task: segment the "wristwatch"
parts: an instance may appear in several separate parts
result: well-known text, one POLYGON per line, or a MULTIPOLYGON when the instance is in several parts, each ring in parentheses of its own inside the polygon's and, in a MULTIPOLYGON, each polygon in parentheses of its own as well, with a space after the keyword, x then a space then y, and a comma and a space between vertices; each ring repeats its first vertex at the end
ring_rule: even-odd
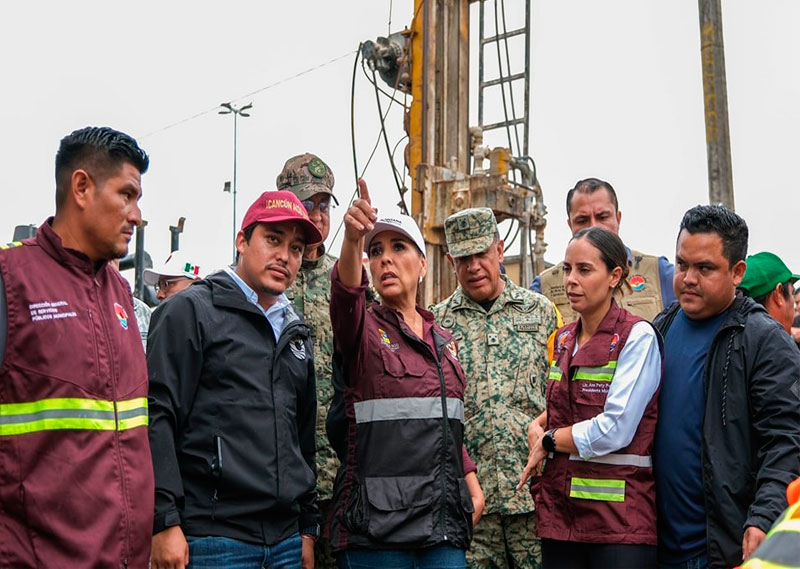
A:
POLYGON ((552 429, 545 433, 542 439, 542 446, 546 452, 556 452, 556 448, 555 431, 558 429, 552 429))
POLYGON ((316 541, 320 535, 320 524, 313 524, 315 525, 304 527, 300 532, 301 538, 305 537, 306 538, 312 538, 316 541))

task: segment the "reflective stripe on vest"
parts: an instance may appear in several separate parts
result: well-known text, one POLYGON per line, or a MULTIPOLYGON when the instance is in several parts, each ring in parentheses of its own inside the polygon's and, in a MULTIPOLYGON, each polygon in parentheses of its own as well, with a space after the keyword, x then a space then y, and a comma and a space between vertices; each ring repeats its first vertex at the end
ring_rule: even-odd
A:
POLYGON ((600 367, 579 367, 572 380, 612 381, 617 365, 617 360, 609 361, 607 365, 600 367))
POLYGON ((625 480, 610 480, 581 478, 571 477, 570 497, 574 498, 616 502, 623 502, 625 499, 625 480))
MULTIPOLYGON (((362 423, 410 419, 437 419, 443 417, 441 399, 440 397, 410 397, 408 398, 389 398, 361 401, 354 404, 356 423, 362 423)), ((464 405, 462 400, 454 398, 447 398, 447 417, 464 422, 464 405)))
POLYGON ((576 454, 570 454, 569 460, 621 466, 633 466, 643 468, 652 468, 652 457, 648 456, 629 454, 621 454, 613 453, 611 454, 585 459, 576 454))
POLYGON ((0 436, 9 436, 49 430, 60 430, 64 429, 87 430, 120 431, 148 425, 147 397, 116 402, 116 416, 114 401, 77 398, 55 398, 23 403, 0 404, 0 436))
POLYGON ((798 558, 798 543, 800 543, 799 529, 787 529, 783 528, 775 532, 777 528, 773 528, 768 537, 740 568, 745 569, 793 569, 799 567, 798 558))
POLYGON ((562 373, 561 369, 557 366, 554 365, 550 367, 548 379, 550 380, 559 381, 562 379, 562 373))
POLYGON ((795 502, 782 515, 779 521, 775 523, 768 533, 765 540, 747 560, 740 569, 787 569, 800 567, 800 562, 798 558, 800 539, 800 502, 795 502))

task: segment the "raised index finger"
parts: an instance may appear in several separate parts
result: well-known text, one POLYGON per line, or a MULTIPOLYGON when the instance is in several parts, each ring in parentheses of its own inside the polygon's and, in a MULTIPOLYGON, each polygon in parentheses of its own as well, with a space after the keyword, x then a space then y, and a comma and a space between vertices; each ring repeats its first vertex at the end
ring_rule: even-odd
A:
POLYGON ((358 179, 359 193, 359 197, 364 200, 371 205, 371 200, 370 198, 367 184, 365 180, 361 178, 358 179))

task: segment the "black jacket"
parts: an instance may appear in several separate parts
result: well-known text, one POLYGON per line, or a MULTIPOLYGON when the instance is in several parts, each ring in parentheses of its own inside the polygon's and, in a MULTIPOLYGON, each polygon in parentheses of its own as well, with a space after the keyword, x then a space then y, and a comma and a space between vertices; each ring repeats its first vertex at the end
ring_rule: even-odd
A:
POLYGON ((171 297, 152 314, 148 343, 150 438, 156 482, 155 533, 179 523, 186 535, 227 537, 255 543, 273 544, 318 521, 315 500, 315 432, 316 398, 312 350, 307 328, 289 307, 282 333, 277 344, 270 324, 261 311, 247 300, 238 285, 222 271, 171 297))
MULTIPOLYGON (((800 353, 785 330, 767 314, 764 308, 747 297, 737 296, 725 320, 713 340, 706 361, 704 375, 706 402, 701 453, 703 482, 707 520, 708 557, 710 569, 728 568, 740 565, 742 558, 742 538, 745 528, 752 526, 767 531, 786 505, 785 489, 800 472, 800 353)), ((675 303, 654 319, 654 326, 665 336, 680 306, 675 303)), ((660 417, 659 420, 681 420, 677 417, 660 417)))

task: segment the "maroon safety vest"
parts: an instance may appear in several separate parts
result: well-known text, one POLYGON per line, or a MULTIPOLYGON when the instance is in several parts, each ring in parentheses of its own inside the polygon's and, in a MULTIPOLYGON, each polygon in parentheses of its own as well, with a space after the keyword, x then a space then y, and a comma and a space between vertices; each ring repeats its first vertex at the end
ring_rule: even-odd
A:
MULTIPOLYGON (((628 446, 608 455, 583 461, 576 455, 557 453, 547 460, 543 475, 534 480, 533 489, 536 506, 538 535, 543 538, 593 543, 657 544, 655 492, 651 455, 656 425, 658 391, 646 408, 633 440, 628 446)), ((613 380, 619 354, 624 346, 633 325, 644 320, 622 309, 612 300, 611 307, 591 339, 572 356, 579 330, 580 320, 562 327, 555 336, 556 362, 551 369, 547 389, 547 430, 567 426, 595 417, 603 412, 608 390, 613 380)))
POLYGON ((147 430, 147 369, 129 289, 117 271, 106 264, 96 271, 87 257, 62 247, 60 238, 46 221, 35 238, 0 250, 0 266, 5 287, 8 321, 7 344, 0 373, 0 567, 147 568, 152 537, 154 485, 147 430))

